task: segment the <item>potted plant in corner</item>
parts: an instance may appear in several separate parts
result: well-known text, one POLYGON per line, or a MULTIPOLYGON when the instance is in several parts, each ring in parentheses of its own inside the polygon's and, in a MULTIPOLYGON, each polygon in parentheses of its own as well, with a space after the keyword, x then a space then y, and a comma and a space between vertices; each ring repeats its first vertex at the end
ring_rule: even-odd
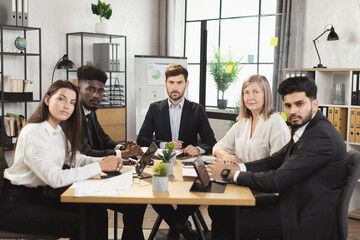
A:
POLYGON ((97 4, 91 4, 92 13, 100 17, 100 22, 97 22, 95 25, 95 32, 98 33, 107 33, 107 24, 104 22, 102 21, 105 19, 109 20, 112 14, 112 10, 110 6, 110 4, 106 4, 105 2, 102 2, 99 0, 97 4))
POLYGON ((229 86, 237 80, 237 75, 242 68, 243 67, 239 67, 240 61, 242 60, 242 56, 239 61, 233 61, 230 55, 227 57, 221 55, 220 47, 214 50, 214 59, 208 64, 210 69, 210 73, 213 77, 216 84, 217 90, 222 92, 221 98, 217 99, 219 109, 225 109, 227 106, 227 99, 224 99, 224 95, 225 91, 229 88, 229 86))
POLYGON ((176 160, 176 155, 177 154, 173 153, 174 146, 175 146, 173 142, 169 142, 165 144, 167 145, 165 146, 168 148, 162 151, 162 155, 158 154, 158 156, 163 162, 167 169, 168 176, 169 175, 173 175, 173 167, 174 163, 176 160))
POLYGON ((158 192, 164 192, 168 191, 168 179, 167 170, 164 163, 162 161, 161 163, 155 166, 154 169, 154 174, 152 178, 152 183, 153 191, 158 192))

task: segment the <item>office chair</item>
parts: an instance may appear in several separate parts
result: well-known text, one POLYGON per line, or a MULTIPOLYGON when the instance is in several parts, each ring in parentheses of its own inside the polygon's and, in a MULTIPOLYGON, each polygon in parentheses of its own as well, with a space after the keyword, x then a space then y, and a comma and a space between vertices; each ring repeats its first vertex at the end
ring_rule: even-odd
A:
MULTIPOLYGON (((199 239, 205 239, 204 231, 205 233, 210 231, 209 230, 203 217, 199 209, 198 209, 191 215, 195 225, 197 231, 201 238, 199 239), (202 229, 203 227, 203 231, 202 229)), ((156 234, 163 219, 160 215, 158 215, 148 239, 149 240, 153 240, 156 234)))
POLYGON ((342 193, 339 211, 339 222, 340 226, 341 238, 340 240, 346 240, 348 235, 348 213, 349 203, 355 187, 359 179, 360 175, 360 154, 357 152, 353 151, 349 151, 348 153, 347 166, 347 174, 348 172, 347 180, 342 193))
MULTIPOLYGON (((0 229, 0 239, 37 239, 50 240, 54 240, 58 239, 57 237, 49 236, 38 235, 32 234, 20 233, 16 233, 7 231, 0 229)), ((8 166, 4 155, 2 151, 0 149, 0 194, 1 194, 3 187, 3 173, 6 168, 8 168, 8 166)))

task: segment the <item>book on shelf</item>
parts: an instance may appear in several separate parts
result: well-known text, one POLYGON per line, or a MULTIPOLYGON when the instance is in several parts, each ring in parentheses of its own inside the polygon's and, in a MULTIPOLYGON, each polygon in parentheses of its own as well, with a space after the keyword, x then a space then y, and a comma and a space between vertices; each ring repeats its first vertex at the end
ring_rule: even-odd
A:
POLYGON ((34 80, 24 80, 25 83, 23 84, 25 85, 24 88, 24 92, 32 92, 33 90, 33 86, 34 80))

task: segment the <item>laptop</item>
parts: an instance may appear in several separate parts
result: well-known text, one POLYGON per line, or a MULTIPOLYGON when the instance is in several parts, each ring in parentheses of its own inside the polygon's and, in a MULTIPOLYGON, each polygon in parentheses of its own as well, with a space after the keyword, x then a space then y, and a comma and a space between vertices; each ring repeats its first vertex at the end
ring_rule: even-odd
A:
POLYGON ((158 148, 156 144, 153 141, 149 146, 147 150, 136 165, 135 169, 136 171, 134 177, 142 179, 143 178, 147 178, 152 177, 152 175, 147 173, 143 172, 145 168, 152 160, 152 159, 158 148))
POLYGON ((210 177, 206 168, 205 164, 202 159, 201 155, 200 155, 195 159, 194 163, 194 167, 197 174, 197 178, 195 179, 190 191, 195 192, 207 192, 222 193, 225 191, 226 185, 225 183, 218 183, 214 181, 211 181, 210 177))

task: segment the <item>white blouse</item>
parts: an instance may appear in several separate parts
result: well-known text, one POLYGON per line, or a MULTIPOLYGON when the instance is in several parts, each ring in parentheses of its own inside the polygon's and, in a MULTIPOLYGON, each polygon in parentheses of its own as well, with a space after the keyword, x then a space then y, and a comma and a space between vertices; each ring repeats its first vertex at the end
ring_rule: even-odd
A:
POLYGON ((286 145, 290 139, 290 132, 285 122, 279 114, 274 113, 270 115, 269 119, 265 121, 262 114, 260 117, 252 137, 250 139, 251 129, 251 118, 244 118, 234 124, 226 134, 213 148, 213 154, 217 149, 221 148, 230 153, 235 155, 241 159, 244 163, 257 160, 268 156, 276 152, 286 145))
POLYGON ((64 170, 62 168, 65 162, 70 166, 70 160, 68 154, 65 154, 65 136, 60 126, 55 129, 51 126, 49 122, 45 121, 41 123, 31 123, 26 125, 22 130, 19 136, 14 156, 14 164, 9 168, 4 171, 4 177, 9 180, 15 185, 23 185, 29 187, 45 186, 48 185, 54 188, 62 187, 73 183, 76 181, 90 178, 101 173, 100 165, 96 162, 100 162, 103 158, 88 157, 77 152, 75 160, 70 169, 64 170))

